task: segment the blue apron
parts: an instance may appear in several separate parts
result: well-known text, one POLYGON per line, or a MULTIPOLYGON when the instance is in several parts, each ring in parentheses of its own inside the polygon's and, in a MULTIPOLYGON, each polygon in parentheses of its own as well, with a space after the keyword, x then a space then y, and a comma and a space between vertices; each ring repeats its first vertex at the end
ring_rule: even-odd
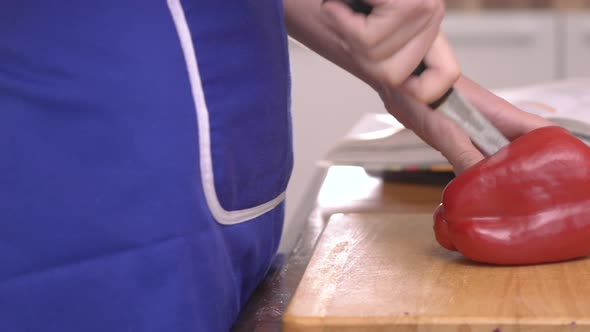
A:
POLYGON ((284 194, 292 167, 288 58, 281 0, 55 0, 3 0, 0 11, 0 331, 88 332, 227 331, 266 272, 280 240, 284 210, 284 194))

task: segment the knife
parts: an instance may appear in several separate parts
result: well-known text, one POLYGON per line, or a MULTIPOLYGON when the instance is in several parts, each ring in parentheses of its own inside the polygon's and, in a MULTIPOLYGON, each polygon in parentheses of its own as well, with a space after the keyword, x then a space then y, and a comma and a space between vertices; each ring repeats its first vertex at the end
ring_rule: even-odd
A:
MULTIPOLYGON (((429 105, 429 107, 442 113, 454 122, 468 134, 474 144, 487 156, 492 155, 509 143, 508 139, 490 122, 464 97, 452 86, 443 96, 433 103, 429 105)), ((363 14, 370 15, 373 7, 362 0, 342 0, 354 11, 363 14)), ((412 74, 418 76, 427 69, 423 60, 412 74)))

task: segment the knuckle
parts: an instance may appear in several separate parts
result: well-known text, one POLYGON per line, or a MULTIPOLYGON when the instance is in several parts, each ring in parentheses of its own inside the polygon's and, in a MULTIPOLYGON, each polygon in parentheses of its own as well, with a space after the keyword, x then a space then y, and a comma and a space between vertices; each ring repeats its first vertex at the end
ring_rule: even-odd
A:
POLYGON ((471 165, 475 164, 478 160, 478 158, 476 154, 469 150, 463 150, 458 153, 456 162, 459 167, 463 169, 469 168, 471 165))
POLYGON ((461 69, 458 67, 460 66, 450 66, 448 75, 452 83, 456 82, 460 77, 461 75, 461 69))
POLYGON ((385 79, 386 83, 390 86, 396 88, 400 87, 406 79, 396 71, 391 71, 393 72, 388 73, 385 79))
POLYGON ((354 37, 351 41, 351 46, 353 49, 355 54, 366 60, 371 60, 374 55, 374 48, 371 43, 370 39, 369 39, 364 36, 359 36, 354 37))
POLYGON ((413 97, 413 99, 419 102, 424 103, 432 93, 430 90, 433 90, 429 86, 430 81, 424 81, 424 77, 417 77, 419 78, 414 78, 404 83, 404 87, 407 92, 413 97))
POLYGON ((420 0, 422 1, 417 1, 417 10, 418 10, 422 13, 434 14, 438 12, 440 9, 440 1, 438 0, 420 0))
POLYGON ((363 62, 372 63, 372 57, 371 50, 366 47, 363 46, 356 43, 353 48, 353 52, 357 58, 363 61, 363 62))
POLYGON ((364 52, 368 55, 373 55, 375 54, 375 50, 377 47, 379 43, 379 41, 375 33, 368 33, 362 36, 361 36, 357 39, 357 43, 358 47, 363 49, 365 50, 364 52))
POLYGON ((383 58, 381 54, 373 48, 371 48, 365 50, 365 56, 366 60, 371 61, 369 62, 375 63, 379 62, 384 59, 383 58))
POLYGON ((445 1, 439 0, 434 0, 434 12, 438 14, 443 15, 445 11, 445 1))
POLYGON ((415 99, 419 102, 423 104, 429 104, 435 101, 436 97, 434 94, 422 89, 416 89, 418 90, 411 91, 415 99))
POLYGON ((361 49, 363 54, 367 56, 370 54, 373 48, 371 44, 370 39, 366 37, 361 37, 363 38, 359 38, 358 43, 357 43, 359 48, 361 49))
POLYGON ((411 93, 415 100, 416 100, 422 104, 428 105, 434 102, 443 95, 447 88, 446 83, 445 85, 441 84, 435 85, 431 84, 434 82, 426 82, 418 81, 412 88, 409 92, 411 93))
POLYGON ((421 0, 415 2, 413 10, 416 15, 420 15, 422 17, 428 17, 431 25, 440 25, 444 17, 445 11, 445 7, 443 1, 439 0, 421 0))
POLYGON ((433 14, 433 21, 438 25, 439 25, 443 22, 445 15, 445 10, 444 5, 441 5, 433 14))
POLYGON ((370 49, 374 49, 379 43, 379 38, 378 40, 376 31, 369 30, 365 35, 363 39, 363 46, 366 48, 370 49))
POLYGON ((457 70, 450 73, 449 76, 450 81, 450 85, 454 85, 461 77, 461 71, 457 69, 457 70))
POLYGON ((443 68, 441 73, 440 80, 440 86, 445 87, 450 87, 456 83, 459 79, 461 76, 461 70, 457 63, 453 64, 448 63, 446 67, 443 68))

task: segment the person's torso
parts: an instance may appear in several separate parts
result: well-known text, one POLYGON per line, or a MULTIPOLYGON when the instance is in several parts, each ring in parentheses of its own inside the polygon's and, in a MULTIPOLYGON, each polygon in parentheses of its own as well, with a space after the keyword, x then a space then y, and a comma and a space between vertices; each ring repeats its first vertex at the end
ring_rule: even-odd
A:
POLYGON ((287 50, 281 3, 277 0, 170 1, 9 1, 4 3, 0 12, 0 307, 0 329, 8 331, 30 330, 59 331, 206 331, 225 330, 265 272, 278 244, 282 226, 284 193, 292 167, 287 50))

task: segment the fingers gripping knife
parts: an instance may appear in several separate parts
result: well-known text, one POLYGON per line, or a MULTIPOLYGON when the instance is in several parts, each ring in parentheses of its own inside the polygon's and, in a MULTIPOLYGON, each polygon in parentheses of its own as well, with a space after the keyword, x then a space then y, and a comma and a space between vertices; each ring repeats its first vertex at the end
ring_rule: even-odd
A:
MULTIPOLYGON (((442 113, 454 122, 466 132, 476 146, 487 156, 494 154, 501 148, 509 143, 508 139, 492 124, 468 101, 452 87, 439 99, 428 106, 442 113)), ((369 16, 373 8, 362 0, 343 0, 349 7, 355 11, 369 16)), ((423 61, 413 73, 413 75, 420 76, 426 67, 423 61)))

